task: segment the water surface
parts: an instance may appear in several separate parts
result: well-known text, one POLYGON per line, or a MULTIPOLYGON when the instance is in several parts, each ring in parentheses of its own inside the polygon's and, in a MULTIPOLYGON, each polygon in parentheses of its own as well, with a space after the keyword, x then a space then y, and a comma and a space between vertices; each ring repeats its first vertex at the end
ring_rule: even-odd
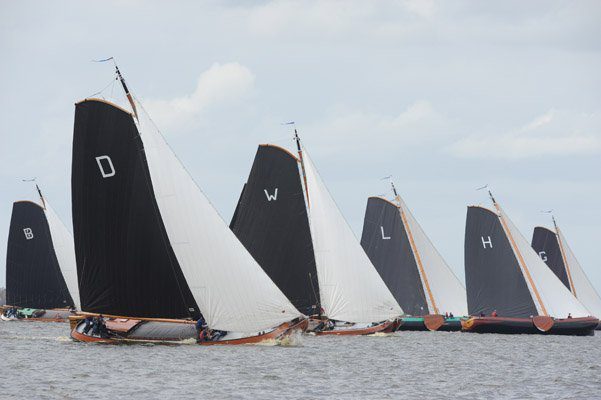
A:
POLYGON ((117 398, 150 399, 218 398, 222 399, 315 398, 414 399, 418 398, 455 399, 461 398, 478 399, 504 398, 517 399, 601 398, 601 337, 572 337, 423 332, 399 333, 389 336, 353 337, 323 337, 303 336, 301 345, 285 347, 261 346, 202 347, 191 344, 174 346, 154 345, 103 345, 72 342, 68 336, 68 324, 46 323, 0 322, 0 345, 4 354, 0 363, 0 399, 64 399, 76 398, 111 399, 117 398))

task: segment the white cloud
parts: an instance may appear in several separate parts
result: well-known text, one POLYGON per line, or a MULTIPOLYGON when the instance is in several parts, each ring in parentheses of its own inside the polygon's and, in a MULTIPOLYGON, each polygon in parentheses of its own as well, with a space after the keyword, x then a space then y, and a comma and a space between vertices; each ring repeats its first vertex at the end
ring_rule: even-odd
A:
POLYGON ((450 120, 443 114, 435 110, 430 102, 423 100, 418 100, 396 115, 388 115, 377 113, 360 111, 340 110, 331 115, 307 129, 308 136, 317 136, 322 152, 345 154, 349 151, 360 152, 364 148, 367 138, 374 147, 370 150, 380 149, 382 151, 398 151, 401 147, 414 146, 428 146, 434 141, 446 136, 449 131, 450 120))
POLYGON ((223 64, 215 63, 207 70, 201 73, 194 91, 190 94, 167 100, 158 99, 145 101, 145 106, 160 127, 172 130, 193 125, 209 107, 234 103, 245 97, 254 87, 255 76, 248 68, 238 63, 233 62, 223 64))
POLYGON ((546 113, 535 118, 530 122, 508 133, 500 134, 494 134, 486 133, 469 136, 459 140, 447 147, 448 152, 457 157, 466 158, 522 159, 531 157, 592 155, 601 153, 601 135, 598 131, 601 120, 599 113, 588 114, 565 111, 550 110, 546 113))

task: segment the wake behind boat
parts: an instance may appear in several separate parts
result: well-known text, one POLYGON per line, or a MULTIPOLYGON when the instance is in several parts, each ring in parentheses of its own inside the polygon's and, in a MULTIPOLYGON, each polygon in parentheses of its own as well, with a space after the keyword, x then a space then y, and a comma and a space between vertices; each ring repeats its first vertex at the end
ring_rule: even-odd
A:
POLYGON ((461 329, 460 320, 454 316, 467 315, 467 306, 465 298, 465 289, 433 245, 391 183, 392 190, 395 198, 394 203, 382 197, 370 197, 367 204, 364 221, 361 244, 378 272, 407 315, 402 317, 396 330, 439 330, 452 331, 461 329))
POLYGON ((43 196, 40 187, 35 185, 40 198, 40 204, 32 201, 17 201, 13 205, 7 249, 6 276, 6 304, 2 309, 1 321, 12 321, 66 322, 74 309, 79 306, 77 281, 72 237, 43 196))
MULTIPOLYGON (((130 93, 118 69, 117 76, 121 82, 131 107, 130 111, 101 99, 86 99, 76 104, 73 150, 72 182, 73 211, 77 262, 81 293, 82 310, 96 315, 96 330, 85 332, 81 325, 86 323, 83 314, 72 332, 72 337, 84 341, 144 341, 156 339, 157 335, 149 335, 139 339, 132 336, 150 322, 174 324, 159 319, 195 319, 196 332, 193 337, 202 344, 243 344, 283 337, 301 328, 303 317, 267 276, 231 232, 183 167, 143 109, 130 93), (109 319, 101 318, 99 313, 126 317, 109 319)), ((159 340, 181 341, 181 335, 160 334, 159 340)), ((187 320, 175 323, 190 325, 187 320)))
POLYGON ((471 318, 462 322, 463 329, 470 332, 491 333, 561 334, 568 335, 591 335, 599 322, 570 292, 536 254, 493 197, 489 191, 496 212, 485 208, 476 206, 468 207, 465 242, 465 267, 468 307, 471 318))
POLYGON ((364 335, 391 329, 392 321, 403 312, 375 271, 331 197, 295 131, 298 157, 282 147, 271 145, 260 145, 258 149, 248 180, 244 187, 230 226, 233 231, 261 266, 300 311, 313 315, 307 329, 319 335, 364 335))

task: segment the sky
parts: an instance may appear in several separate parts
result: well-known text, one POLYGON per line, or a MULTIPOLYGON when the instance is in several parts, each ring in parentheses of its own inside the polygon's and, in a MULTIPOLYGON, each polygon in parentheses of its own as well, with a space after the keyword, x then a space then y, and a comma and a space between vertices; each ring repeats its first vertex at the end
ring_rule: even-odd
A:
MULTIPOLYGON (((120 96, 120 88, 113 84, 113 64, 90 61, 114 56, 133 93, 142 102, 186 168, 225 220, 229 222, 259 144, 270 142, 293 149, 291 126, 281 123, 294 120, 304 143, 354 233, 360 237, 367 196, 389 194, 389 183, 381 178, 391 174, 400 194, 455 273, 463 280, 463 244, 467 204, 491 205, 484 191, 474 190, 486 184, 529 241, 534 225, 551 225, 550 216, 540 212, 551 208, 591 282, 601 291, 601 267, 596 251, 600 239, 601 151, 601 3, 597 1, 354 1, 108 1, 98 2, 64 1, 0 2, 0 259, 5 260, 12 201, 35 198, 32 185, 21 180, 36 177, 47 199, 71 231, 70 177, 74 103, 98 92, 107 99, 120 96)), ((5 283, 4 267, 0 267, 0 287, 5 283)))

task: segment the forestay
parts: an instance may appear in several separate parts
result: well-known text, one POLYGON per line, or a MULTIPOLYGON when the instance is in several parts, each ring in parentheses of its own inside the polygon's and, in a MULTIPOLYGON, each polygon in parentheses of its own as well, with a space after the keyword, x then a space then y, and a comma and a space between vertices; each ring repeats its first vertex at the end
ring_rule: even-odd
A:
POLYGON ((76 308, 80 311, 80 302, 77 275, 77 269, 73 237, 51 207, 46 199, 45 202, 45 214, 49 227, 53 246, 59 266, 65 281, 67 287, 76 308))
MULTIPOLYGON (((405 221, 412 235, 415 249, 419 254, 415 256, 420 258, 426 277, 422 276, 422 284, 427 278, 431 293, 439 313, 451 312, 456 315, 467 315, 466 291, 463 286, 434 246, 400 196, 397 196, 397 201, 400 209, 405 215, 405 221)), ((433 312, 433 306, 429 303, 430 312, 433 312)), ((426 294, 426 299, 430 302, 430 298, 426 294)))
POLYGON ((380 277, 348 225, 325 186, 307 152, 303 148, 303 158, 307 182, 310 226, 315 254, 319 284, 321 303, 326 315, 331 319, 359 323, 370 323, 394 318, 402 314, 402 310, 380 277))
POLYGON ((219 330, 242 332, 256 332, 277 326, 301 315, 269 278, 231 231, 190 176, 148 116, 142 110, 139 123, 140 132, 146 153, 151 177, 158 206, 172 247, 196 301, 210 327, 219 330))
POLYGON ((570 314, 574 317, 585 317, 591 315, 586 309, 572 294, 555 275, 544 263, 498 204, 496 205, 500 213, 500 217, 505 222, 504 227, 507 231, 506 234, 513 238, 513 242, 512 246, 522 268, 522 272, 525 276, 530 292, 538 311, 539 315, 546 315, 558 318, 565 318, 570 314), (528 278, 525 268, 529 271, 532 283, 528 278), (521 255, 524 264, 523 266, 519 255, 521 255))

